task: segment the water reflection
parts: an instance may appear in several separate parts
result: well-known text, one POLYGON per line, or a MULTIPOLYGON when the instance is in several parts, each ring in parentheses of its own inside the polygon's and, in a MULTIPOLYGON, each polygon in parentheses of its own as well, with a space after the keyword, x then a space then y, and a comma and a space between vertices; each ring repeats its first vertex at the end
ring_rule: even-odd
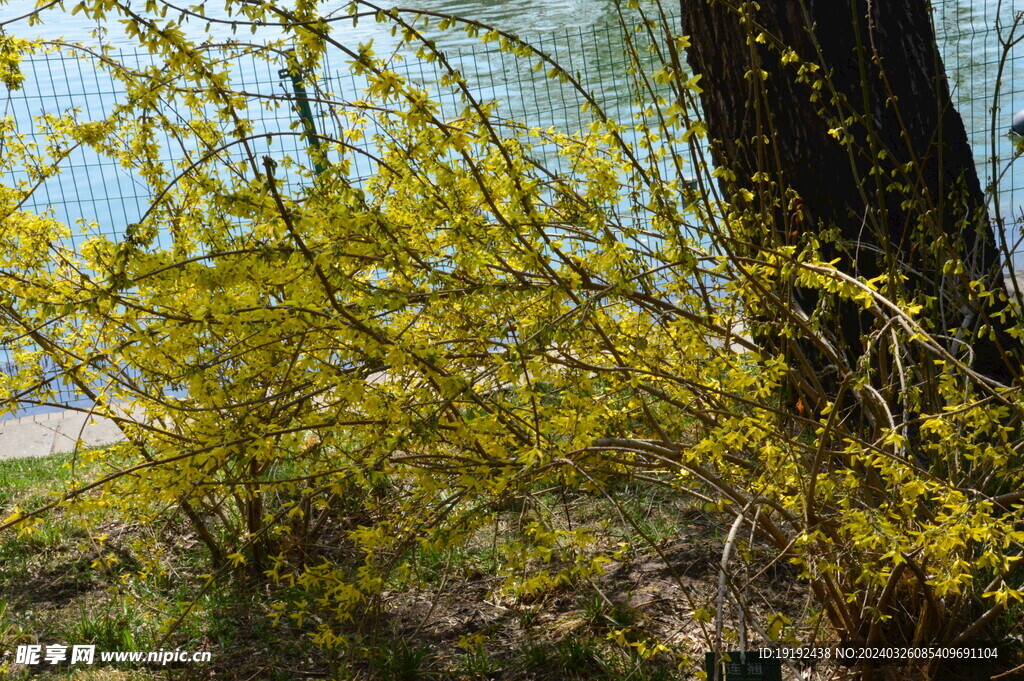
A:
MULTIPOLYGON (((635 109, 627 74, 629 62, 614 0, 571 0, 559 3, 539 3, 534 0, 454 0, 420 5, 424 10, 469 17, 522 37, 578 77, 609 116, 629 124, 635 109)), ((535 126, 573 133, 585 128, 594 119, 580 110, 586 99, 568 84, 562 84, 534 71, 537 59, 517 58, 498 49, 497 43, 484 44, 457 27, 439 32, 435 23, 423 29, 426 37, 433 38, 451 66, 466 76, 474 98, 500 103, 499 116, 535 126)), ((105 117, 123 96, 123 87, 105 74, 94 73, 87 62, 54 56, 33 58, 26 63, 26 86, 9 100, 21 131, 33 130, 32 117, 47 111, 62 113, 76 105, 84 118, 94 120, 105 117)), ((104 233, 115 234, 134 219, 112 191, 119 185, 138 186, 138 180, 117 165, 98 158, 91 171, 63 179, 39 192, 38 200, 56 207, 59 219, 71 223, 79 219, 98 222, 104 233), (81 201, 81 190, 88 190, 88 200, 81 201), (106 191, 96 191, 95 183, 106 186, 106 191), (58 197, 73 196, 70 203, 58 197)), ((465 104, 457 90, 436 85, 445 70, 436 63, 425 63, 413 56, 414 48, 404 47, 402 58, 392 60, 393 68, 442 102, 444 118, 456 118, 465 104)), ((332 23, 334 38, 351 50, 372 40, 377 55, 387 57, 398 50, 399 40, 390 32, 391 24, 364 17, 355 26, 349 17, 332 23)), ((276 78, 277 65, 263 63, 257 59, 239 59, 232 69, 232 87, 264 97, 291 96, 290 86, 276 78)), ((326 97, 341 101, 360 99, 364 82, 348 73, 349 56, 332 49, 320 74, 326 97)), ((55 22, 51 14, 41 27, 21 27, 26 34, 88 42, 96 23, 80 13, 55 22)), ((294 122, 294 113, 287 106, 266 114, 253 102, 249 110, 257 132, 287 131, 294 122)), ((207 36, 205 23, 192 18, 183 27, 196 40, 221 40, 233 36, 229 25, 212 23, 207 36)), ((148 55, 135 53, 134 47, 112 26, 105 39, 122 49, 120 58, 139 66, 149 62, 148 55)), ((0 12, 0 20, 30 11, 32 0, 15 0, 0 12)), ((321 106, 316 126, 323 134, 338 136, 329 110, 321 106)), ((280 37, 278 29, 263 26, 252 40, 256 41, 280 37)), ((301 144, 286 148, 302 163, 301 144)), ((403 19, 424 27, 412 12, 403 14, 403 19)), ((557 168, 560 159, 552 153, 543 158, 557 168)), ((641 49, 650 69, 656 58, 641 49)), ((208 13, 211 18, 226 16, 211 7, 208 13)), ((373 169, 362 167, 360 176, 373 169)))
MULTIPOLYGON (((616 15, 614 0, 561 0, 557 2, 539 2, 535 0, 456 0, 452 1, 412 3, 402 6, 467 17, 512 32, 542 36, 546 33, 575 28, 584 28, 605 23, 616 15)), ((23 23, 7 30, 20 35, 76 41, 90 41, 92 32, 97 28, 97 22, 79 14, 48 12, 41 15, 43 24, 29 28, 23 23)), ((389 28, 378 25, 371 19, 364 19, 353 29, 350 20, 344 18, 344 10, 339 9, 326 17, 339 19, 335 24, 341 38, 348 40, 364 42, 373 37, 381 47, 394 44, 389 28)), ((233 32, 231 24, 210 23, 208 35, 214 39, 221 40, 232 38, 267 40, 282 37, 278 28, 264 26, 251 34, 249 27, 240 27, 233 32)), ((27 14, 35 8, 35 0, 11 0, 0 8, 0 22, 27 14)), ((205 21, 192 17, 182 17, 182 27, 189 37, 202 40, 207 34, 205 21)), ((115 23, 108 23, 107 42, 116 45, 134 45, 135 41, 126 37, 115 23)), ((205 14, 212 19, 231 19, 220 3, 206 3, 205 14)), ((466 37, 450 42, 451 46, 464 46, 476 41, 466 37)), ((167 18, 175 19, 175 13, 170 11, 167 18)))

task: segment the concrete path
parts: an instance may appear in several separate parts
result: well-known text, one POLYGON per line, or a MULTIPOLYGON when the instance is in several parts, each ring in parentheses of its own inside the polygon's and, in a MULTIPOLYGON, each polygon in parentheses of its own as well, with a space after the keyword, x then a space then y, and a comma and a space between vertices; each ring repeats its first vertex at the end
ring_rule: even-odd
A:
POLYGON ((0 420, 0 459, 46 456, 52 454, 73 451, 78 440, 82 448, 112 443, 124 438, 112 420, 89 416, 82 412, 72 410, 49 413, 45 413, 14 419, 0 420))

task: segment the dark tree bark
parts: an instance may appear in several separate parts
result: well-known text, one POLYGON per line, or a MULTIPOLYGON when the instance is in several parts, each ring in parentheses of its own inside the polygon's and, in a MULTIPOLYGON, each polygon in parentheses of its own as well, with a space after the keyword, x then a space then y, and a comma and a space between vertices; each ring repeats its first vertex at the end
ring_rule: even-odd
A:
MULTIPOLYGON (((760 10, 744 0, 681 0, 683 29, 693 42, 687 57, 694 72, 703 74, 701 96, 715 164, 733 171, 737 180, 726 191, 747 188, 772 216, 773 230, 759 239, 773 246, 795 242, 807 231, 819 234, 837 228, 839 238, 824 248, 826 255, 841 258, 841 270, 870 280, 888 271, 908 276, 904 293, 936 295, 936 304, 925 313, 936 334, 970 338, 973 370, 1006 386, 1018 377, 1019 345, 1005 332, 1012 320, 999 318, 1006 304, 995 299, 982 301, 968 292, 968 280, 983 280, 992 290, 1004 291, 1000 251, 993 235, 963 122, 953 107, 926 0, 760 0, 760 10), (947 260, 961 260, 965 271, 958 275, 942 271, 947 260), (817 64, 817 72, 800 75, 801 63, 817 64), (848 133, 853 143, 845 146, 835 137, 848 133), (813 81, 828 79, 816 96, 813 81), (781 58, 789 48, 799 60, 781 58)), ((834 338, 852 368, 864 352, 864 342, 875 320, 852 305, 836 305, 834 338)), ((809 314, 820 301, 813 291, 793 291, 794 301, 809 314)), ((948 341, 955 356, 967 356, 957 341, 948 341)), ((820 392, 833 392, 835 381, 818 383, 820 392)), ((827 374, 836 368, 819 366, 827 374)))
MULTIPOLYGON (((891 299, 926 302, 919 319, 949 353, 968 360, 983 391, 1020 381, 1020 345, 1006 332, 1013 324, 1005 297, 979 297, 968 284, 980 280, 991 291, 1004 292, 1000 250, 991 226, 963 122, 953 107, 926 0, 758 0, 681 0, 682 31, 690 37, 689 66, 700 78, 701 98, 715 166, 730 170, 719 182, 734 204, 765 218, 723 246, 747 255, 765 247, 806 246, 811 235, 819 239, 825 260, 839 259, 840 271, 864 279, 899 274, 883 292, 891 299)), ((915 415, 940 412, 943 406, 932 355, 909 342, 887 351, 879 330, 885 323, 853 302, 783 282, 772 294, 823 323, 820 334, 836 352, 832 353, 814 338, 788 339, 767 322, 755 337, 770 350, 784 352, 791 361, 790 405, 813 410, 842 393, 846 401, 836 406, 844 428, 870 442, 886 424, 851 396, 854 376, 867 374, 910 441, 909 455, 914 455, 915 415), (908 398, 902 387, 909 385, 924 396, 908 398), (896 363, 905 381, 895 380, 896 363)), ((927 605, 923 598, 899 603, 898 614, 885 624, 887 640, 913 639, 918 612, 927 605)), ((871 621, 845 621, 831 614, 837 632, 853 637, 878 634, 871 621)), ((926 634, 934 640, 950 636, 953 624, 937 622, 926 634)), ((918 462, 939 475, 942 462, 918 462)))

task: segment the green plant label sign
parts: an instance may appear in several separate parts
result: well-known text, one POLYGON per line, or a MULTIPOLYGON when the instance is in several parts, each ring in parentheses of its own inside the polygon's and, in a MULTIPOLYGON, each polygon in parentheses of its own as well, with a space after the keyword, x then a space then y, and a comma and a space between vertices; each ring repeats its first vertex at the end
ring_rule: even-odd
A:
POLYGON ((705 654, 705 667, 708 681, 782 681, 780 660, 772 658, 762 658, 758 651, 749 651, 744 654, 740 651, 726 651, 718 658, 718 677, 715 676, 715 669, 716 655, 713 651, 705 654))

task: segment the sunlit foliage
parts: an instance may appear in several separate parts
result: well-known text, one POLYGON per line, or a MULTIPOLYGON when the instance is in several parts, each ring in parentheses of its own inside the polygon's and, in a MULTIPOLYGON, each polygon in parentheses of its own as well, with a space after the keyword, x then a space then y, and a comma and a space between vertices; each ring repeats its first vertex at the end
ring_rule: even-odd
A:
MULTIPOLYGON (((622 8, 623 21, 649 30, 660 68, 631 74, 643 113, 632 120, 610 120, 591 98, 592 126, 580 132, 536 129, 501 119, 456 71, 442 85, 462 95, 463 111, 447 117, 429 92, 406 80, 368 46, 352 49, 331 37, 334 24, 356 19, 390 24, 425 57, 447 65, 422 30, 468 31, 534 63, 567 87, 579 87, 575 76, 513 36, 469 21, 351 3, 347 17, 325 20, 317 4, 228 3, 239 25, 278 22, 293 44, 203 46, 187 39, 169 6, 152 1, 142 13, 117 0, 84 0, 73 9, 124 29, 160 65, 131 69, 104 51, 11 38, 0 39, 0 79, 18 88, 24 56, 56 49, 88 60, 126 85, 126 103, 102 121, 71 112, 39 120, 48 143, 32 147, 10 118, 0 120, 4 183, 0 189, 0 335, 22 370, 0 378, 4 409, 55 401, 55 385, 40 369, 44 357, 122 427, 128 439, 94 455, 115 467, 106 479, 84 482, 53 505, 106 508, 155 524, 180 510, 211 553, 210 580, 250 578, 293 587, 275 611, 309 629, 324 646, 343 646, 348 624, 385 589, 415 581, 414 551, 458 547, 494 530, 508 507, 547 487, 603 496, 615 479, 644 479, 697 499, 755 528, 809 582, 829 628, 842 637, 934 642, 982 630, 1023 594, 1016 573, 1021 548, 1019 390, 987 381, 970 370, 967 352, 952 351, 920 317, 927 300, 904 296, 897 280, 858 281, 821 256, 821 234, 781 244, 770 221, 796 199, 782 188, 764 195, 719 196, 703 161, 704 128, 695 98, 701 82, 683 66, 686 43, 652 6, 622 8), (81 144, 118 159, 147 182, 154 198, 146 216, 117 240, 94 235, 72 248, 73 227, 22 209, 26 199, 81 144), (324 173, 261 153, 245 93, 233 89, 226 58, 243 53, 307 74, 307 85, 343 124, 343 139, 320 139, 324 173), (878 319, 857 366, 833 356, 840 393, 821 413, 807 413, 793 397, 810 377, 794 356, 751 339, 791 337, 829 353, 828 330, 790 304, 785 292, 793 285, 819 290, 822 310, 840 299, 855 301, 878 319), (325 49, 341 49, 368 86, 358 101, 340 101, 321 89, 315 75, 325 49), (188 153, 177 166, 162 160, 168 139, 188 153), (360 154, 375 168, 367 182, 353 180, 360 154), (633 125, 644 144, 627 143, 622 132, 633 125), (552 146, 569 172, 549 168, 552 146)), ((534 594, 595 575, 621 551, 585 529, 556 528, 542 507, 525 503, 520 528, 496 538, 495 565, 507 594, 534 594)), ((795 64, 811 92, 828 91, 815 64, 795 64)), ((41 509, 22 509, 4 523, 27 533, 41 509)))

